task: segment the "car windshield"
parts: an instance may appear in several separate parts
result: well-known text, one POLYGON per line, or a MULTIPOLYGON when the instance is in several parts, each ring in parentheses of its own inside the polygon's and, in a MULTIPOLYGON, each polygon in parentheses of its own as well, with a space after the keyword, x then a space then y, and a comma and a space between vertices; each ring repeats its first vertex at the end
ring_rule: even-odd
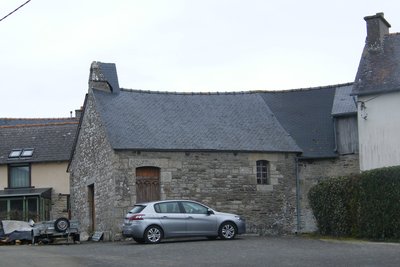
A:
POLYGON ((142 205, 135 205, 132 210, 129 211, 129 214, 133 214, 141 212, 146 206, 142 205))

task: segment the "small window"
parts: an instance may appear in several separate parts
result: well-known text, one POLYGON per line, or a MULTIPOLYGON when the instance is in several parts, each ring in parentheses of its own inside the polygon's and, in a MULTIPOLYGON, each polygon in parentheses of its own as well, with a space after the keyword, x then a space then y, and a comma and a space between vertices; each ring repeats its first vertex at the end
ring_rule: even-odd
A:
POLYGON ((21 157, 32 157, 34 149, 28 148, 30 149, 24 149, 21 154, 21 157))
POLYGON ((257 184, 270 184, 269 173, 269 162, 265 160, 260 160, 256 162, 257 170, 257 184))
POLYGON ((22 149, 15 149, 11 151, 9 155, 9 158, 16 158, 20 157, 21 153, 22 153, 22 149))
POLYGON ((34 149, 32 148, 26 148, 24 149, 14 149, 10 152, 9 157, 10 158, 30 157, 32 157, 34 149))

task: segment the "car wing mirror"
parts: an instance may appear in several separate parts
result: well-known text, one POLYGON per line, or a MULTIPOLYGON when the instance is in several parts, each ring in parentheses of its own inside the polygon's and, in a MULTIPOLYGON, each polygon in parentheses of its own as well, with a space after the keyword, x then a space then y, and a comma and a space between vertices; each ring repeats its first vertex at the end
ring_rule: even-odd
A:
POLYGON ((210 209, 208 209, 207 212, 208 215, 210 215, 214 214, 214 211, 210 209))

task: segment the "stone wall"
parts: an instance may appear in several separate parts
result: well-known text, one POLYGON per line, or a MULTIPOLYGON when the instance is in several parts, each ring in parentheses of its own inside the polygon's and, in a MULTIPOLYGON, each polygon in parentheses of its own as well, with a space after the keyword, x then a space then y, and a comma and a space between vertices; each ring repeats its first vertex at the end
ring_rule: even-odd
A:
POLYGON ((135 169, 144 166, 152 166, 160 168, 161 199, 189 199, 201 202, 221 211, 235 213, 242 215, 246 218, 248 232, 263 234, 281 234, 294 232, 295 226, 295 161, 293 155, 285 154, 251 153, 238 153, 174 152, 145 152, 126 151, 118 153, 119 159, 116 192, 119 199, 116 213, 121 219, 136 201, 135 174, 135 169), (266 160, 270 161, 271 177, 271 185, 259 186, 256 182, 256 160, 266 160))
POLYGON ((115 190, 115 180, 113 164, 115 160, 113 151, 107 140, 106 134, 102 123, 95 109, 95 103, 90 93, 88 97, 85 111, 83 115, 81 128, 76 146, 69 170, 70 174, 71 198, 71 206, 72 218, 80 220, 82 233, 91 234, 94 230, 90 228, 94 219, 95 231, 104 231, 106 238, 111 236, 112 232, 116 232, 114 225, 114 221, 116 217, 114 213, 114 201, 116 197, 115 190), (89 191, 88 187, 92 185, 94 186, 95 219, 91 218, 91 212, 89 202, 89 191))
POLYGON ((68 196, 70 195, 64 194, 54 194, 53 192, 52 197, 51 204, 50 219, 54 220, 58 218, 63 217, 67 218, 69 217, 68 206, 68 196))
POLYGON ((317 228, 313 214, 309 204, 307 194, 311 187, 319 182, 319 181, 333 177, 337 177, 347 175, 353 173, 359 173, 359 159, 358 154, 353 154, 351 155, 344 155, 334 159, 301 160, 299 161, 299 165, 300 199, 300 210, 301 214, 300 218, 300 232, 313 232, 317 230, 317 228))

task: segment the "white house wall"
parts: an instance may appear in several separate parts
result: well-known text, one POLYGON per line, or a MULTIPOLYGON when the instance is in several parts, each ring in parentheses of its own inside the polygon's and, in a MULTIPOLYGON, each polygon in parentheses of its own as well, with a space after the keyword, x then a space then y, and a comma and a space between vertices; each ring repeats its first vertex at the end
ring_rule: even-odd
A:
POLYGON ((400 165, 400 105, 400 92, 393 92, 395 93, 363 96, 359 96, 358 103, 358 119, 359 139, 360 161, 360 167, 361 171, 384 167, 400 165))
POLYGON ((8 178, 7 169, 7 165, 0 165, 0 190, 2 190, 7 187, 8 187, 8 178))
POLYGON ((53 163, 40 163, 31 165, 31 180, 32 186, 39 188, 52 187, 54 194, 69 194, 70 189, 69 180, 69 174, 66 172, 67 168, 68 162, 55 162, 53 163))
MULTIPOLYGON (((31 163, 31 185, 37 188, 44 188, 51 187, 54 194, 69 194, 70 189, 69 182, 69 175, 66 171, 68 162, 64 162, 44 163, 31 163)), ((8 165, 0 165, 0 190, 3 190, 8 187, 8 165)))

